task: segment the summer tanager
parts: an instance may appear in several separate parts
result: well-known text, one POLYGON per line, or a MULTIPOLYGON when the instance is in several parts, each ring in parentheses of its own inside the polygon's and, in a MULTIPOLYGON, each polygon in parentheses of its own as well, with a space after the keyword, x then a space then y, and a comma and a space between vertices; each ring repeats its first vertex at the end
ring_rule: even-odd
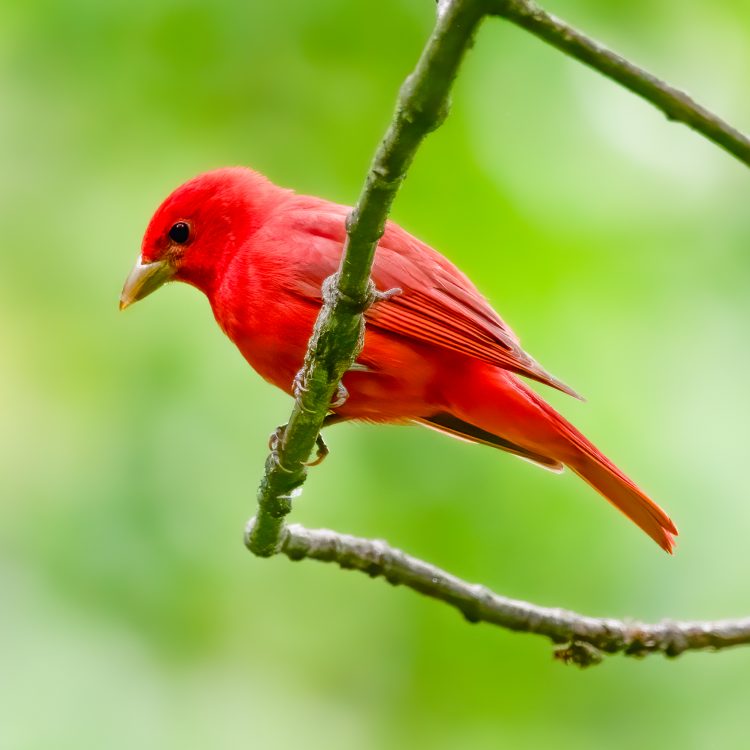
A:
MULTIPOLYGON (((393 223, 388 223, 375 255, 372 278, 379 290, 398 288, 401 292, 375 303, 367 312, 365 343, 355 367, 342 378, 349 397, 332 411, 327 422, 355 419, 387 423, 417 423, 466 440, 497 447, 557 472, 568 466, 670 553, 677 530, 667 514, 566 420, 517 376, 524 376, 576 396, 521 349, 519 340, 463 273, 440 254, 393 223)), ((139 258, 123 289, 119 307, 124 308, 172 280, 186 281, 208 296, 216 320, 252 367, 266 380, 291 394, 321 302, 321 283, 337 270, 345 238, 346 207, 278 187, 257 172, 244 168, 224 168, 199 175, 176 189, 159 207, 147 227, 139 258)))

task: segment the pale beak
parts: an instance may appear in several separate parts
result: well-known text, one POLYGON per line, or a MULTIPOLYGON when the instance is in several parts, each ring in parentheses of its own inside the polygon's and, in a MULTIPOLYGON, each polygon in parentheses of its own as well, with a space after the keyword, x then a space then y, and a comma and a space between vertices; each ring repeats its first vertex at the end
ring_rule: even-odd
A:
POLYGON ((176 269, 166 260, 147 263, 142 263, 140 257, 126 280, 122 290, 118 309, 123 310, 132 304, 142 299, 172 279, 176 269))

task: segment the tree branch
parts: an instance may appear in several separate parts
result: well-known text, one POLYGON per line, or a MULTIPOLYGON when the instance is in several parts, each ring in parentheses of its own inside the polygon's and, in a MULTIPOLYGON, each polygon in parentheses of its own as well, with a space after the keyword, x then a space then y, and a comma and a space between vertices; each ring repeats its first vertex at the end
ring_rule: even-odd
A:
POLYGON ((659 652, 672 658, 690 650, 717 650, 750 643, 750 618, 712 622, 665 622, 653 624, 594 618, 561 609, 552 609, 500 596, 481 585, 468 583, 434 566, 387 545, 384 541, 363 539, 326 530, 311 530, 295 524, 286 527, 279 550, 293 560, 311 559, 338 564, 341 568, 358 570, 372 577, 382 576, 393 585, 404 585, 420 593, 455 607, 471 622, 487 622, 507 629, 545 636, 557 644, 567 644, 555 654, 564 660, 587 666, 601 660, 601 652, 641 656, 659 652))
POLYGON ((422 140, 442 123, 448 111, 448 93, 463 57, 484 14, 483 0, 455 0, 441 6, 436 25, 416 68, 403 85, 392 122, 376 153, 357 204, 347 219, 347 239, 339 272, 325 283, 323 289, 324 304, 315 325, 302 370, 296 380, 295 404, 287 426, 281 433, 281 439, 266 461, 266 470, 258 492, 258 511, 246 538, 247 547, 256 555, 269 556, 277 551, 285 516, 290 512, 292 496, 306 478, 306 461, 312 450, 341 378, 352 365, 361 349, 364 333, 363 312, 379 297, 369 278, 376 245, 382 235, 390 207, 422 140))
POLYGON ((531 0, 492 0, 494 14, 504 18, 525 29, 570 56, 575 58, 625 87, 662 111, 668 119, 681 122, 704 136, 733 155, 746 165, 750 166, 750 138, 731 126, 723 120, 694 101, 687 93, 675 88, 581 33, 561 20, 549 14, 531 0))
POLYGON ((281 552, 294 560, 310 558, 356 569, 406 586, 459 609, 470 622, 484 621, 512 630, 540 634, 565 647, 557 651, 558 658, 585 666, 599 661, 603 652, 639 655, 660 652, 673 657, 687 650, 716 649, 750 643, 750 620, 646 624, 597 619, 501 597, 481 586, 473 585, 385 544, 324 530, 311 531, 297 525, 285 526, 285 518, 306 477, 307 461, 334 398, 346 398, 340 379, 355 361, 362 346, 364 334, 363 312, 383 294, 374 289, 369 277, 374 254, 394 198, 423 138, 442 123, 448 110, 448 93, 463 58, 484 15, 501 15, 622 84, 660 108, 670 118, 684 122, 750 165, 750 140, 681 93, 547 14, 529 0, 439 0, 436 24, 416 68, 403 85, 391 125, 377 151, 357 203, 347 219, 347 239, 338 273, 324 282, 322 309, 316 322, 302 368, 295 381, 295 404, 287 426, 277 430, 259 489, 257 514, 249 523, 244 542, 255 555, 268 556, 281 552))

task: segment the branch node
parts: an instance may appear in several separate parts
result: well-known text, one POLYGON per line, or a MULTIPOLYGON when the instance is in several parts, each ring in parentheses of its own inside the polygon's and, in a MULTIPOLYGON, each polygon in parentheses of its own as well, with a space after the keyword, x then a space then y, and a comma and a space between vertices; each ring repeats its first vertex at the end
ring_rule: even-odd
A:
POLYGON ((585 668, 596 665, 602 662, 603 658, 602 652, 594 646, 586 642, 574 640, 563 646, 556 648, 553 653, 554 658, 566 664, 574 664, 580 668, 585 668))
POLYGON ((381 564, 377 562, 373 561, 368 564, 364 569, 364 571, 369 577, 374 578, 378 577, 383 575, 383 569, 381 564))
MULTIPOLYGON (((376 164, 372 166, 370 175, 368 177, 368 182, 374 187, 380 190, 394 191, 398 189, 405 178, 405 175, 397 174, 392 176, 390 168, 383 164, 376 164)), ((378 230, 371 238, 372 242, 380 239, 384 232, 384 228, 378 230)))
POLYGON ((664 623, 667 628, 664 642, 662 645, 662 649, 665 655, 670 658, 676 658, 686 651, 690 649, 690 643, 686 633, 682 632, 675 624, 671 623, 664 623))
POLYGON ((636 658, 641 658, 653 652, 661 650, 658 638, 654 635, 646 631, 640 626, 635 626, 630 629, 624 650, 624 654, 636 658))

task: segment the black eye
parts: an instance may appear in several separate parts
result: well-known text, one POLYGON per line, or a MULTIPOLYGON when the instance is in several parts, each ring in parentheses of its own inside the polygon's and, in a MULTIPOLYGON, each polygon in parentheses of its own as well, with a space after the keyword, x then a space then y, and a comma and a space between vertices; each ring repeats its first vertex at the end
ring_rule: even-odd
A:
POLYGON ((184 244, 188 241, 190 233, 190 229, 188 224, 184 222, 177 222, 170 228, 168 235, 171 240, 177 244, 184 244))

